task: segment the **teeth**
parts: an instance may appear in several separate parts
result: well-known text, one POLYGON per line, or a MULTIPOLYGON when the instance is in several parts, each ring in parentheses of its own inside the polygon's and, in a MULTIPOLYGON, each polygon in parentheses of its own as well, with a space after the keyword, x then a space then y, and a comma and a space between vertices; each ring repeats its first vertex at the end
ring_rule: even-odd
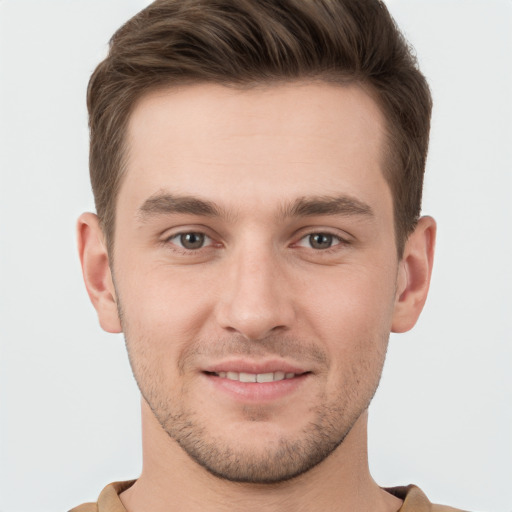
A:
POLYGON ((239 378, 240 382, 247 382, 245 383, 256 382, 257 380, 257 376, 258 375, 241 372, 240 371, 239 378))
MULTIPOLYGON (((285 379, 285 372, 278 371, 274 373, 274 380, 277 381, 285 379)), ((289 373, 287 378, 292 378, 296 375, 295 374, 291 373, 289 373)))
POLYGON ((256 381, 259 382, 270 382, 274 381, 274 374, 272 373, 266 373, 264 374, 257 374, 256 377, 256 381))
POLYGON ((255 374, 243 372, 220 372, 215 374, 221 378, 225 378, 246 383, 261 383, 277 381, 294 378, 297 375, 294 373, 286 373, 281 371, 277 371, 272 373, 267 373, 255 374))

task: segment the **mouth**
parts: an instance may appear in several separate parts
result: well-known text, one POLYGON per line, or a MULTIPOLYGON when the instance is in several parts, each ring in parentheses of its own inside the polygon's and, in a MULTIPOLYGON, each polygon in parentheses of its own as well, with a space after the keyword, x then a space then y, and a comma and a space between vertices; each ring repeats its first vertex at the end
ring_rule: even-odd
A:
POLYGON ((310 372, 305 372, 299 373, 279 371, 262 373, 254 373, 230 371, 222 371, 218 372, 205 372, 205 374, 218 377, 224 379, 246 383, 264 383, 275 382, 294 378, 298 376, 303 375, 310 372))
POLYGON ((251 361, 244 361, 237 360, 222 363, 203 369, 202 373, 213 390, 238 402, 249 403, 268 403, 285 397, 297 392, 304 382, 310 378, 313 372, 281 361, 262 363, 251 361))

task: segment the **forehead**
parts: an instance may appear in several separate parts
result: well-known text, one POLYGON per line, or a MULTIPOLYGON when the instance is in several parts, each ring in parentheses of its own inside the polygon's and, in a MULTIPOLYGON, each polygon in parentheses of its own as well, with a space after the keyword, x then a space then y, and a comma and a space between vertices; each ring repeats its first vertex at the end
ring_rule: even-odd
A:
POLYGON ((203 84, 158 90, 143 97, 136 105, 130 118, 127 133, 127 171, 120 193, 119 201, 140 204, 148 197, 162 190, 201 197, 221 203, 226 207, 235 209, 252 204, 260 208, 309 195, 345 194, 369 203, 389 196, 389 189, 382 173, 385 135, 385 124, 381 111, 371 96, 357 85, 343 86, 321 83, 288 83, 242 90, 213 84, 203 84))

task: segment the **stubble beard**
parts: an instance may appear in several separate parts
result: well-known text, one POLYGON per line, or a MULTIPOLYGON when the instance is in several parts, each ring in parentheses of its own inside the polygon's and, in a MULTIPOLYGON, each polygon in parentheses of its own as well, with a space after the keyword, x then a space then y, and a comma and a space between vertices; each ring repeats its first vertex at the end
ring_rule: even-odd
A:
MULTIPOLYGON (((233 482, 260 484, 275 484, 292 479, 308 471, 324 460, 341 444, 359 416, 341 424, 335 420, 345 411, 334 411, 325 405, 316 407, 314 413, 315 420, 307 424, 302 430, 297 439, 290 439, 283 436, 277 439, 269 439, 268 446, 255 448, 249 437, 243 445, 234 446, 227 436, 223 437, 208 429, 192 410, 171 411, 170 404, 160 404, 155 407, 153 399, 144 397, 161 426, 172 439, 196 462, 211 474, 222 479, 233 482)), ((247 421, 264 421, 264 413, 259 417, 254 416, 247 421)))
MULTIPOLYGON (((128 332, 125 328, 125 337, 130 361, 134 375, 142 395, 162 428, 194 461, 213 475, 227 481, 257 484, 275 484, 292 479, 310 470, 323 461, 340 446, 356 422, 367 409, 377 389, 380 380, 387 342, 378 346, 384 346, 384 353, 373 359, 365 357, 360 362, 347 369, 345 384, 329 397, 324 394, 315 401, 316 405, 311 407, 311 419, 294 439, 284 435, 269 440, 268 446, 254 446, 249 438, 242 444, 236 446, 230 438, 209 428, 208 420, 192 407, 195 402, 187 397, 187 388, 182 388, 180 395, 170 398, 161 382, 166 382, 152 364, 145 360, 146 351, 138 352, 136 347, 149 346, 149 340, 138 339, 133 346, 128 332)), ((304 352, 304 344, 294 343, 297 348, 293 351, 288 340, 281 342, 276 339, 257 345, 239 345, 239 341, 227 340, 217 343, 193 343, 187 352, 189 357, 205 346, 238 347, 234 352, 251 355, 262 347, 281 347, 278 354, 304 352)), ((252 409, 246 413, 246 421, 254 422, 267 420, 265 413, 252 409)), ((179 365, 181 373, 187 364, 184 356, 179 365)), ((318 347, 310 347, 309 352, 313 353, 318 347)), ((374 343, 367 343, 368 347, 376 348, 374 343)))

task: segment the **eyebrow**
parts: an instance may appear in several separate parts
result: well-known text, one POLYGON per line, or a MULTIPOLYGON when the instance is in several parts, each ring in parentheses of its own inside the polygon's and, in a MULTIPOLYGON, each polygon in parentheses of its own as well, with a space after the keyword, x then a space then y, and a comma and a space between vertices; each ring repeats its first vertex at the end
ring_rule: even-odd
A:
MULTIPOLYGON (((355 198, 344 195, 339 196, 323 196, 301 197, 281 207, 279 214, 280 218, 307 217, 319 215, 332 215, 374 217, 373 209, 367 204, 355 198)), ((143 202, 138 211, 138 217, 143 222, 155 216, 175 214, 185 214, 209 217, 232 217, 227 211, 221 208, 213 202, 192 196, 184 195, 184 196, 162 192, 153 195, 143 202)))
POLYGON ((297 199, 288 205, 285 205, 282 209, 282 217, 304 217, 320 215, 332 215, 353 216, 374 217, 374 213, 371 207, 367 204, 355 198, 344 195, 338 196, 325 196, 303 197, 297 199))
POLYGON ((176 214, 186 214, 211 217, 219 217, 224 215, 221 209, 212 202, 191 196, 183 196, 166 193, 158 193, 145 200, 138 211, 138 216, 141 221, 144 221, 151 217, 163 215, 176 214))

